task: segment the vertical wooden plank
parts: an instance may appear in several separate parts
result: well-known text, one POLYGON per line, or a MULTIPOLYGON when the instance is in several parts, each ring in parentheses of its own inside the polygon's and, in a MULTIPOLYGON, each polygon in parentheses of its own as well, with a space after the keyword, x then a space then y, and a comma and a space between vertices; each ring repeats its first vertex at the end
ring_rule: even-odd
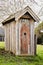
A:
POLYGON ((19 38, 19 34, 18 36, 19 32, 19 28, 18 25, 19 27, 18 21, 17 19, 16 24, 16 55, 20 54, 19 53, 19 48, 18 50, 19 43, 19 39, 18 41, 19 38))
POLYGON ((15 52, 14 47, 15 47, 14 43, 15 45, 14 40, 15 40, 14 37, 15 33, 14 35, 14 23, 12 21, 12 52, 14 53, 15 52))
POLYGON ((12 27, 10 22, 10 51, 12 51, 12 27))
POLYGON ((16 53, 16 26, 14 22, 15 21, 11 22, 10 27, 10 50, 11 52, 16 53))
POLYGON ((7 24, 7 47, 9 51, 9 44, 10 40, 9 33, 9 24, 7 24))
POLYGON ((31 33, 31 55, 34 55, 34 22, 32 22, 30 23, 31 33))
POLYGON ((8 39, 10 39, 9 30, 9 24, 8 24, 6 25, 5 26, 5 47, 6 51, 9 51, 9 44, 10 40, 8 39))
POLYGON ((13 22, 13 40, 14 44, 13 42, 14 50, 15 55, 16 53, 16 24, 17 23, 13 22))
POLYGON ((7 25, 4 26, 5 30, 5 50, 7 50, 7 34, 6 36, 7 32, 7 28, 6 30, 7 25))
POLYGON ((33 56, 34 54, 35 49, 34 44, 34 21, 33 23, 33 56))

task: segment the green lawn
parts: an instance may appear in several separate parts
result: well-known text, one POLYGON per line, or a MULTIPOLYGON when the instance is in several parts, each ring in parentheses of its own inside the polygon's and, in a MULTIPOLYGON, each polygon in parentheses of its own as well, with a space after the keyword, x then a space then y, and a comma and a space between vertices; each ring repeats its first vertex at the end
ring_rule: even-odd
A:
POLYGON ((37 55, 36 56, 32 56, 22 57, 16 56, 13 54, 5 51, 4 48, 4 43, 3 42, 1 43, 0 41, 0 65, 43 65, 43 45, 37 45, 37 55))
POLYGON ((0 42, 0 48, 4 49, 3 48, 5 47, 5 43, 4 42, 0 42))

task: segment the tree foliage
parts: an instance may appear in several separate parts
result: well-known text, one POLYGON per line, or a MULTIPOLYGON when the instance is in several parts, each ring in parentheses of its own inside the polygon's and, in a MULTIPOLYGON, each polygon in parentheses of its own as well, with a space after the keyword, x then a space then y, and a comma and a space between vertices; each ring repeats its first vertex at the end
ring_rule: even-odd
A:
POLYGON ((35 28, 35 34, 39 36, 41 34, 43 34, 39 31, 43 30, 43 22, 39 24, 38 27, 35 28))
POLYGON ((43 22, 39 24, 38 27, 35 28, 35 33, 37 37, 37 44, 43 44, 43 31, 41 34, 41 30, 43 30, 43 22))

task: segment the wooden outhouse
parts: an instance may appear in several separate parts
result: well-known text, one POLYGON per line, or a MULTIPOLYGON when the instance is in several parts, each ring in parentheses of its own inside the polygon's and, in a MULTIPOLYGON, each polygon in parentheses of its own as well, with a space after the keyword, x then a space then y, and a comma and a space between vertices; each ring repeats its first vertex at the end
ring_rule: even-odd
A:
POLYGON ((39 18, 32 10, 29 6, 26 6, 25 8, 18 11, 12 15, 10 16, 4 21, 1 23, 4 25, 5 31, 5 50, 8 51, 12 52, 16 55, 35 55, 36 49, 36 43, 34 43, 34 22, 38 21, 37 22, 40 20, 39 18))

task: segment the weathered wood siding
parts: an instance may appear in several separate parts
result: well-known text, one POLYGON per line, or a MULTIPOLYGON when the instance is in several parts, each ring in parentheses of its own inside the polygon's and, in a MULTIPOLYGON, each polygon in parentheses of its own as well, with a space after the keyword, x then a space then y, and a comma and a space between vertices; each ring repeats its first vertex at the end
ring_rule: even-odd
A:
POLYGON ((30 28, 31 32, 29 33, 31 33, 30 37, 31 35, 30 42, 31 40, 31 44, 30 47, 31 45, 31 49, 30 52, 31 50, 31 55, 34 55, 34 50, 35 52, 34 47, 34 21, 31 21, 30 24, 30 28))
POLYGON ((9 28, 9 24, 8 24, 6 25, 5 26, 5 48, 8 52, 9 48, 10 44, 9 45, 10 41, 9 42, 10 38, 9 32, 10 32, 9 28))
POLYGON ((16 53, 16 23, 12 22, 11 24, 12 28, 12 38, 11 36, 12 40, 12 52, 15 53, 16 53))
POLYGON ((5 25, 4 28, 5 26, 5 49, 6 51, 10 51, 14 53, 16 52, 16 26, 15 25, 16 23, 14 21, 10 23, 5 25))

